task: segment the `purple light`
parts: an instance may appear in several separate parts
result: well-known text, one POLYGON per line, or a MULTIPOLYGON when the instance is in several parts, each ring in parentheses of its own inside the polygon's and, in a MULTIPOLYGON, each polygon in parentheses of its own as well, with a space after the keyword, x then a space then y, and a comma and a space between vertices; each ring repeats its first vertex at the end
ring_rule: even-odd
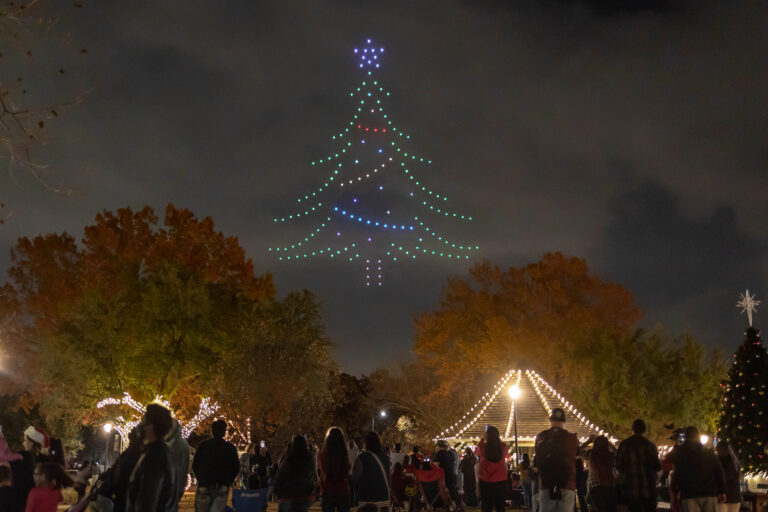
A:
POLYGON ((365 50, 364 48, 364 53, 367 53, 368 51, 367 47, 365 50))
POLYGON ((354 53, 358 53, 358 49, 356 47, 354 50, 354 53))
POLYGON ((371 242, 372 240, 373 239, 369 237, 368 240, 368 242, 371 242))
POLYGON ((384 50, 384 48, 380 48, 380 52, 383 52, 384 50))
POLYGON ((360 68, 363 68, 363 64, 360 64, 360 68))
POLYGON ((367 43, 370 44, 371 43, 371 39, 367 39, 367 43))
POLYGON ((340 236, 342 234, 339 232, 337 232, 337 236, 340 236))
POLYGON ((375 67, 378 68, 379 68, 379 64, 377 63, 375 67))
POLYGON ((354 203, 356 203, 359 201, 357 200, 359 199, 355 198, 353 200, 354 203))

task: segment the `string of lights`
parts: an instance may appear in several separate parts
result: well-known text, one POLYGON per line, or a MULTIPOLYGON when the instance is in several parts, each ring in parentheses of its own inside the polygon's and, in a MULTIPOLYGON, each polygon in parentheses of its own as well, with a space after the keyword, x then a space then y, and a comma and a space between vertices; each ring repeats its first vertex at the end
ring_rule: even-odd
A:
MULTIPOLYGON (((514 417, 515 413, 515 407, 516 401, 512 399, 510 411, 504 437, 509 437, 513 424, 514 417)), ((521 370, 517 370, 517 379, 514 385, 515 387, 519 388, 520 383, 522 374, 521 370)))
MULTIPOLYGON (((122 415, 116 416, 113 423, 114 428, 118 432, 122 439, 123 443, 127 446, 130 432, 141 422, 141 417, 146 411, 146 405, 132 398, 128 392, 125 392, 121 398, 106 398, 98 402, 96 406, 99 410, 109 406, 126 406, 133 410, 135 414, 131 418, 127 419, 122 415)), ((202 399, 196 414, 189 422, 183 423, 180 421, 182 436, 185 438, 189 437, 202 422, 214 415, 219 408, 218 404, 212 401, 207 397, 202 399)), ((152 402, 161 405, 170 410, 175 417, 174 412, 169 401, 165 400, 162 395, 156 395, 152 402)))
POLYGON ((457 431, 447 439, 455 439, 475 424, 486 410, 493 402, 500 392, 504 389, 507 383, 514 373, 514 370, 509 370, 494 387, 492 391, 484 395, 468 412, 463 418, 440 433, 439 437, 442 438, 461 423, 478 405, 484 401, 485 403, 468 423, 462 428, 457 431))
MULTIPOLYGON (((534 371, 529 370, 528 373, 529 379, 532 377, 537 380, 553 395, 559 400, 561 404, 567 408, 572 414, 578 418, 580 422, 591 430, 595 431, 600 435, 606 436, 612 443, 616 443, 618 439, 612 436, 602 429, 587 419, 568 401, 556 390, 534 371)), ((551 409, 547 410, 551 415, 551 409)), ((538 387, 534 385, 537 390, 538 393, 538 387)))

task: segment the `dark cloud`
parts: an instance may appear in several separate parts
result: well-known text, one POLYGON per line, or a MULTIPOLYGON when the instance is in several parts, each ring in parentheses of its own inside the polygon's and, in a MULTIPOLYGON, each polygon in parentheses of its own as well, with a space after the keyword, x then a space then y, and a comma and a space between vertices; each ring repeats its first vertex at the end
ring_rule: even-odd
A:
POLYGON ((613 203, 610 222, 591 259, 599 271, 631 288, 646 312, 646 322, 663 322, 671 330, 686 330, 713 345, 722 345, 725 340, 738 340, 739 326, 744 324, 734 306, 738 292, 748 288, 763 291, 768 283, 768 260, 766 256, 768 240, 752 237, 744 232, 732 207, 723 204, 699 217, 685 213, 678 198, 668 190, 653 182, 645 182, 617 196, 613 203))
MULTIPOLYGON (((14 212, 12 222, 0 228, 0 246, 10 246, 17 236, 64 230, 79 234, 99 210, 148 204, 161 212, 168 201, 212 217, 225 233, 237 235, 259 269, 274 271, 280 290, 307 287, 319 292, 340 359, 350 371, 368 371, 393 354, 407 353, 411 337, 411 315, 437 304, 440 286, 448 275, 465 273, 468 265, 426 260, 386 268, 385 289, 371 293, 362 289, 360 265, 322 263, 293 265, 276 262, 266 248, 286 242, 302 229, 275 225, 271 220, 321 179, 309 163, 334 147, 331 136, 348 123, 353 109, 348 94, 358 81, 349 48, 372 36, 388 48, 381 80, 392 93, 388 108, 395 123, 411 134, 413 149, 436 162, 426 180, 447 194, 453 208, 473 214, 473 224, 457 227, 458 236, 479 242, 483 256, 502 265, 523 264, 553 250, 594 258, 596 268, 634 288, 648 311, 647 320, 695 327, 705 311, 730 313, 737 292, 748 285, 765 294, 765 267, 755 261, 768 235, 768 202, 757 199, 757 191, 768 189, 765 142, 768 137, 768 71, 762 59, 768 52, 768 4, 761 2, 476 2, 436 0, 421 2, 353 2, 310 0, 303 2, 229 2, 214 7, 207 1, 97 2, 67 21, 72 40, 88 48, 88 56, 68 66, 68 77, 79 77, 94 89, 85 103, 52 124, 53 141, 38 154, 56 177, 77 189, 72 199, 49 194, 24 175, 18 185, 0 176, 0 196, 14 212), (697 264, 670 272, 655 236, 667 243, 668 225, 656 218, 642 218, 645 203, 666 207, 677 237, 699 247, 708 255, 690 254, 688 243, 664 244, 697 264), (738 262, 729 246, 751 255, 742 281, 756 273, 754 284, 741 282, 731 270, 738 262), (631 241, 643 239, 646 267, 626 258, 631 241), (637 211, 617 209, 616 197, 636 206, 637 211), (708 237, 715 228, 727 242, 722 247, 708 237), (657 272, 644 281, 633 277, 650 271, 657 272), (651 191, 637 187, 637 182, 654 184, 651 191), (618 224, 627 238, 615 234, 618 224)), ((0 266, 6 268, 7 254, 0 254, 0 266)), ((725 317, 708 315, 710 324, 725 317)))

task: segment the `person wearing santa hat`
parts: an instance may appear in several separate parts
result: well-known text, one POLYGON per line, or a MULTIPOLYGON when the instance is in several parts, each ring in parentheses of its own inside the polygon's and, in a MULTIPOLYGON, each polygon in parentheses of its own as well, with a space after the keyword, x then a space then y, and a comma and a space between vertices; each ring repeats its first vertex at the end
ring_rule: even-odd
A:
POLYGON ((20 452, 22 460, 15 463, 18 465, 13 473, 14 481, 14 487, 17 493, 17 502, 20 510, 25 511, 28 494, 35 487, 34 476, 33 477, 35 466, 39 463, 51 462, 51 458, 47 454, 50 447, 50 441, 47 433, 42 429, 38 427, 30 426, 24 432, 23 446, 24 450, 20 452))

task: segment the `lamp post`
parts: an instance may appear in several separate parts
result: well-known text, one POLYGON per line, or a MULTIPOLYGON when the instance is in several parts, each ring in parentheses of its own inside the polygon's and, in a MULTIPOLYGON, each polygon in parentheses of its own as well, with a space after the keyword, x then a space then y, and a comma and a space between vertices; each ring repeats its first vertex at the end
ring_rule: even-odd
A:
POLYGON ((111 435, 113 428, 113 424, 110 422, 108 422, 103 425, 103 429, 106 434, 105 446, 104 467, 106 469, 108 465, 109 442, 111 437, 111 435))
POLYGON ((519 464, 520 457, 518 443, 517 420, 517 402, 520 395, 520 389, 518 385, 514 385, 509 388, 508 392, 510 397, 513 401, 514 412, 513 410, 515 445, 515 463, 519 464))

